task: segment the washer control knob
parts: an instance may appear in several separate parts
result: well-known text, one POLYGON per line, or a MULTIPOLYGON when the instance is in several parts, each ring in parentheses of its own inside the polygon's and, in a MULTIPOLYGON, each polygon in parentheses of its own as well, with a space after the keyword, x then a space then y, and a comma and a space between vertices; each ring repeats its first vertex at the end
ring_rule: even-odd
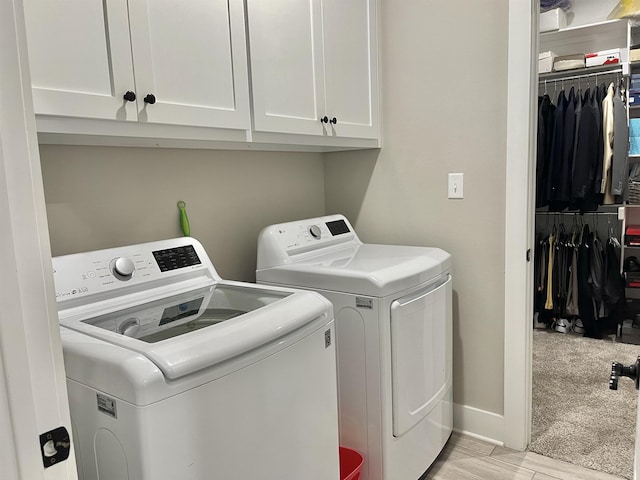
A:
POLYGON ((313 225, 309 227, 309 232, 313 238, 320 239, 321 237, 321 232, 320 228, 316 225, 313 225))
POLYGON ((133 275, 135 268, 133 261, 128 258, 124 257, 120 257, 114 260, 113 269, 114 273, 126 279, 130 278, 133 275))

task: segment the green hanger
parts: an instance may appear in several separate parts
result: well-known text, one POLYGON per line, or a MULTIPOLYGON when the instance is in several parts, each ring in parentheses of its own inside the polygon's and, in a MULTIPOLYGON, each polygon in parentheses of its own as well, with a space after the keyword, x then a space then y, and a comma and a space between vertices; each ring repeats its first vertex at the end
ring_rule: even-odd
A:
POLYGON ((183 201, 178 201, 177 205, 179 210, 179 216, 180 226, 184 236, 190 236, 190 226, 186 211, 186 203, 183 201))

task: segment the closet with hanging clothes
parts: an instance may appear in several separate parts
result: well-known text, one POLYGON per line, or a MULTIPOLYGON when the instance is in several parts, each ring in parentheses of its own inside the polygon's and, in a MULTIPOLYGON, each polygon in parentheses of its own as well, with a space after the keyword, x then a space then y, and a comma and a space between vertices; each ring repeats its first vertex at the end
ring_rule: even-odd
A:
POLYGON ((539 87, 536 180, 536 227, 534 327, 552 329, 558 332, 578 334, 594 338, 617 334, 626 313, 625 284, 621 272, 622 259, 621 234, 616 206, 624 204, 629 171, 628 160, 629 131, 628 126, 626 80, 621 67, 607 71, 579 74, 568 72, 540 79, 539 87))
MULTIPOLYGON (((608 16, 618 0, 568 0, 573 6, 566 12, 568 24, 539 34, 538 118, 540 126, 537 132, 536 189, 535 227, 534 294, 532 346, 531 440, 528 451, 574 463, 589 462, 590 468, 632 480, 635 431, 626 428, 635 417, 636 393, 631 393, 631 408, 622 407, 619 396, 604 395, 612 362, 619 357, 632 362, 625 354, 634 349, 624 328, 634 317, 634 301, 630 299, 621 269, 631 252, 625 244, 625 224, 640 224, 640 209, 629 205, 629 115, 640 114, 640 107, 632 107, 629 77, 634 68, 630 61, 629 46, 634 43, 632 26, 628 20, 610 20, 608 16), (610 463, 609 451, 616 451, 615 460, 610 463), (610 433, 615 422, 616 436, 610 433), (615 411, 614 421, 607 416, 615 411)), ((636 253, 640 260, 640 243, 636 253)), ((640 261, 637 265, 640 280, 640 261)))
POLYGON ((575 333, 594 338, 599 338, 609 333, 616 333, 626 313, 625 284, 620 272, 621 247, 617 225, 617 213, 606 212, 583 214, 574 213, 536 212, 536 246, 534 270, 535 297, 534 327, 549 328, 562 333, 575 333))
POLYGON ((628 175, 628 154, 629 136, 625 80, 619 69, 613 72, 588 74, 541 81, 538 116, 538 144, 536 174, 536 208, 547 207, 549 211, 573 211, 588 212, 597 211, 600 205, 622 204, 628 175))

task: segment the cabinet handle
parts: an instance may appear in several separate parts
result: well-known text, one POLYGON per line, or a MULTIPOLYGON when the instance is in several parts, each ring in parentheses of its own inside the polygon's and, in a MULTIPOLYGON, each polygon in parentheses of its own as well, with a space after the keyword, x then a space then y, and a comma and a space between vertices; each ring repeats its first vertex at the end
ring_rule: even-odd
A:
POLYGON ((325 114, 325 116, 320 118, 320 121, 323 123, 328 123, 329 121, 328 117, 325 114))
POLYGON ((144 99, 144 102, 152 105, 156 103, 156 97, 152 94, 147 94, 144 99))
POLYGON ((127 102, 132 102, 136 100, 136 94, 132 91, 128 91, 123 95, 124 100, 129 101, 127 102))
POLYGON ((337 123, 337 118, 335 117, 333 117, 330 121, 331 124, 336 125, 337 123))

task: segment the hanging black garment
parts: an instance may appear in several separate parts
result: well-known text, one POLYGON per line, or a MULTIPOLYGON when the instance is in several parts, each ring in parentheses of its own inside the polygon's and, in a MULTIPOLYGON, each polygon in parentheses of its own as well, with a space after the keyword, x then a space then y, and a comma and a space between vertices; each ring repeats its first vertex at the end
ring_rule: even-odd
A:
POLYGON ((546 183, 547 190, 546 194, 549 201, 549 211, 562 211, 568 206, 568 202, 561 201, 560 197, 560 193, 564 179, 562 175, 563 159, 565 137, 565 115, 568 102, 563 89, 558 96, 556 107, 553 114, 553 130, 549 156, 548 161, 548 175, 546 183))
POLYGON ((549 312, 545 309, 545 305, 547 293, 546 287, 547 283, 548 254, 549 246, 547 236, 540 234, 536 243, 536 263, 535 286, 534 298, 535 300, 535 309, 538 314, 538 321, 542 323, 551 323, 549 312))
POLYGON ((546 178, 545 173, 545 154, 544 149, 545 131, 544 118, 542 110, 543 97, 538 97, 538 115, 537 138, 536 176, 536 208, 544 206, 542 197, 543 181, 546 178))
POLYGON ((533 280, 534 288, 533 296, 534 300, 534 312, 539 312, 539 303, 538 294, 540 271, 540 260, 541 250, 540 245, 541 241, 541 237, 540 233, 536 233, 536 236, 534 244, 534 260, 533 264, 534 270, 534 282, 533 280))
MULTIPOLYGON (((575 172, 575 152, 577 144, 578 135, 582 113, 583 93, 579 88, 575 94, 574 109, 575 117, 575 121, 573 143, 574 143, 573 150, 572 164, 571 177, 573 179, 575 172)), ((573 194, 572 197, 573 200, 573 194)))
POLYGON ((590 235, 590 280, 595 309, 594 313, 596 320, 606 316, 606 312, 604 304, 604 287, 606 275, 605 274, 604 247, 596 232, 590 235))
POLYGON ((571 245, 570 256, 569 271, 568 290, 565 310, 568 316, 579 316, 578 299, 579 295, 578 290, 578 261, 579 249, 572 241, 571 245))
POLYGON ((591 241, 591 235, 588 225, 584 225, 582 235, 582 240, 580 244, 578 258, 578 304, 581 318, 584 329, 584 336, 595 338, 599 338, 599 333, 596 326, 591 286, 590 277, 591 270, 590 265, 590 250, 589 245, 591 241))
POLYGON ((543 264, 543 250, 542 246, 543 242, 543 238, 541 234, 537 232, 536 236, 534 258, 534 312, 540 312, 543 306, 542 301, 542 283, 541 283, 543 264))
POLYGON ((612 194, 619 196, 623 195, 628 179, 629 166, 628 163, 629 139, 629 127, 627 121, 627 112, 624 102, 621 97, 620 89, 618 88, 614 97, 613 103, 614 111, 614 144, 612 170, 612 194))
POLYGON ((574 105, 575 119, 572 160, 571 177, 570 204, 569 209, 574 210, 579 209, 579 203, 583 201, 574 194, 575 182, 578 175, 576 171, 577 167, 576 162, 577 164, 576 154, 578 143, 579 133, 581 124, 584 93, 579 88, 576 93, 574 105))
POLYGON ((606 269, 605 298, 609 311, 607 322, 608 329, 612 330, 616 330, 618 325, 622 324, 628 313, 626 310, 625 285, 624 279, 620 273, 620 266, 621 246, 617 239, 612 237, 607 243, 606 250, 606 269))
POLYGON ((607 88, 605 84, 602 84, 594 89, 594 94, 592 101, 597 110, 598 130, 598 135, 597 160, 595 164, 595 175, 594 186, 596 195, 594 201, 597 205, 601 205, 604 199, 604 195, 600 193, 603 176, 604 141, 603 122, 603 109, 602 102, 606 96, 607 92, 607 88))
POLYGON ((569 96, 566 103, 564 119, 564 135, 563 150, 561 160, 561 165, 559 175, 560 178, 556 201, 557 209, 569 207, 571 198, 572 170, 574 151, 574 144, 576 120, 575 106, 576 100, 574 88, 572 87, 569 93, 569 96))
POLYGON ((620 265, 621 247, 616 239, 610 238, 607 243, 606 247, 605 266, 605 270, 604 299, 608 305, 611 311, 614 311, 620 302, 625 300, 625 283, 623 278, 620 273, 620 265))
POLYGON ((588 88, 583 97, 580 116, 577 122, 576 137, 574 151, 574 159, 572 185, 572 204, 583 212, 596 210, 598 205, 595 190, 595 176, 600 138, 601 119, 598 118, 599 111, 596 105, 595 97, 588 88))
POLYGON ((556 244, 556 250, 554 266, 554 315, 558 318, 567 318, 566 305, 568 292, 569 274, 569 237, 564 231, 562 224, 560 230, 556 244))
POLYGON ((554 252, 552 268, 552 275, 553 279, 552 284, 552 293, 553 301, 552 316, 557 319, 561 317, 561 313, 564 309, 564 301, 562 301, 560 288, 562 275, 562 250, 561 246, 562 240, 562 234, 559 230, 556 234, 553 246, 554 252))
POLYGON ((550 97, 546 94, 539 99, 538 136, 538 147, 536 169, 536 208, 547 206, 549 201, 547 191, 546 183, 548 174, 549 162, 548 162, 550 153, 552 137, 555 107, 552 102, 550 97))

